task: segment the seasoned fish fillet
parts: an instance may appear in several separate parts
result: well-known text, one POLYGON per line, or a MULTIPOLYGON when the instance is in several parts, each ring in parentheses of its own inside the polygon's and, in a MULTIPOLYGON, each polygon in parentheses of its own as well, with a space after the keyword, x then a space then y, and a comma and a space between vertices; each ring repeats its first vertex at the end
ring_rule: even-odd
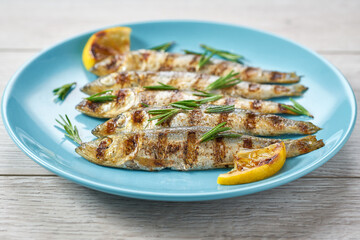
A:
POLYGON ((246 110, 236 109, 232 112, 228 113, 206 113, 206 108, 211 106, 209 105, 202 105, 200 108, 192 110, 180 112, 173 117, 159 125, 155 125, 158 120, 148 121, 149 118, 155 117, 147 112, 150 110, 154 110, 170 108, 171 107, 151 108, 139 109, 122 113, 116 117, 109 120, 104 123, 97 126, 92 132, 96 137, 106 136, 116 134, 123 132, 135 132, 147 129, 152 129, 164 127, 188 127, 193 126, 214 127, 220 123, 227 122, 227 127, 231 127, 232 130, 240 132, 242 134, 266 136, 274 136, 286 134, 312 134, 321 129, 310 122, 297 121, 273 115, 254 113, 246 110))
MULTIPOLYGON (((207 86, 217 80, 220 77, 211 75, 197 73, 179 72, 158 72, 131 71, 127 72, 116 72, 100 78, 92 82, 85 85, 81 90, 85 93, 91 95, 107 90, 118 90, 124 88, 149 86, 158 85, 159 82, 178 88, 180 90, 190 91, 194 89, 205 91, 207 86)), ((213 93, 228 95, 234 97, 240 97, 252 99, 265 99, 288 96, 301 96, 303 92, 308 89, 304 86, 299 84, 285 86, 272 84, 262 84, 247 82, 243 82, 231 87, 215 91, 213 93)))
MULTIPOLYGON (((90 161, 97 164, 106 166, 130 169, 138 169, 152 171, 166 168, 170 168, 174 170, 200 170, 229 167, 233 162, 233 157, 235 153, 245 148, 250 149, 261 148, 279 141, 279 139, 271 139, 248 136, 244 136, 237 138, 219 138, 206 142, 198 143, 198 139, 206 132, 211 129, 200 127, 181 127, 179 128, 165 128, 153 130, 146 130, 138 132, 128 132, 101 138, 93 141, 81 144, 76 150, 78 154, 90 161)), ((315 136, 309 136, 294 140, 284 140, 288 157, 292 157, 310 152, 324 146, 323 140, 317 140, 315 136)))
POLYGON ((224 76, 232 71, 239 72, 239 77, 244 81, 263 83, 294 83, 299 81, 301 78, 294 73, 288 73, 264 70, 257 68, 246 66, 239 63, 221 60, 213 58, 206 64, 202 68, 198 69, 198 64, 202 56, 196 55, 162 52, 149 50, 138 50, 115 56, 109 57, 97 63, 90 71, 99 76, 104 76, 117 71, 169 71, 192 72, 197 72, 209 74, 209 75, 224 76))
MULTIPOLYGON (((151 91, 140 88, 127 88, 112 92, 113 95, 117 96, 113 101, 105 102, 93 102, 86 100, 84 100, 77 105, 76 109, 85 114, 93 117, 102 118, 112 118, 126 111, 142 107, 141 102, 150 106, 165 106, 173 102, 184 100, 193 100, 202 99, 201 97, 193 96, 192 92, 180 91, 151 91)), ((253 100, 225 96, 222 98, 210 104, 217 105, 233 105, 237 108, 268 114, 291 114, 295 115, 297 114, 283 107, 278 103, 269 101, 253 100)))

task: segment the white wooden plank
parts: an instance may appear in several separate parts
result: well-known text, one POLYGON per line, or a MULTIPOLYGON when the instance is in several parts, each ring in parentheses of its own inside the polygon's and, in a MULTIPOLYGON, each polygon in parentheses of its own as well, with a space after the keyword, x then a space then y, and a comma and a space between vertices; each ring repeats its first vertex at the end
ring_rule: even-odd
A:
POLYGON ((0 177, 0 232, 0 238, 5 239, 46 239, 50 237, 57 239, 71 238, 84 239, 168 239, 173 238, 180 239, 196 239, 203 238, 226 239, 257 239, 261 238, 306 239, 356 239, 360 233, 360 179, 327 178, 323 179, 314 178, 302 179, 281 187, 256 194, 230 199, 205 202, 176 203, 170 202, 157 202, 131 199, 109 195, 82 187, 57 177, 0 177))
POLYGON ((289 1, 277 0, 273 1, 259 0, 254 1, 250 0, 241 1, 229 0, 214 2, 206 0, 193 1, 189 0, 179 1, 156 0, 152 1, 141 0, 123 1, 112 0, 107 1, 85 0, 74 1, 70 0, 56 1, 35 0, 35 1, 16 0, 12 1, 1 1, 0 32, 5 33, 0 35, 0 48, 43 48, 63 39, 88 30, 104 27, 110 25, 149 20, 180 19, 206 20, 224 22, 247 26, 271 32, 289 38, 316 50, 327 51, 360 51, 360 32, 355 30, 360 24, 360 18, 358 12, 360 2, 355 0, 351 1, 334 0, 330 2, 325 0, 317 1, 308 0, 304 1, 289 1))

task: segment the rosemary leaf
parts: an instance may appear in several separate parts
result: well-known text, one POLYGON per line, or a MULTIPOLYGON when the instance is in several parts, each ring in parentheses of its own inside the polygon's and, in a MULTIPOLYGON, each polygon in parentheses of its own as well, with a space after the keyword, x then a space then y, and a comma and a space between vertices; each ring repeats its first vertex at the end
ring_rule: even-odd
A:
POLYGON ((228 123, 226 122, 222 122, 206 133, 198 140, 199 143, 211 140, 217 137, 218 135, 218 133, 230 130, 232 128, 226 127, 222 127, 228 123))
POLYGON ((220 99, 224 96, 221 95, 212 95, 214 96, 203 98, 204 99, 194 100, 200 104, 203 104, 219 100, 220 99))
POLYGON ((76 82, 74 82, 72 83, 66 84, 60 87, 53 90, 54 95, 57 95, 59 99, 64 100, 69 93, 72 89, 73 86, 76 85, 76 82))
POLYGON ((79 135, 77 127, 74 124, 74 127, 66 114, 65 115, 65 119, 63 116, 59 115, 62 121, 61 123, 59 120, 55 119, 64 129, 66 131, 65 136, 66 136, 71 139, 75 142, 79 144, 83 143, 79 135))
MULTIPOLYGON (((161 110, 157 110, 158 112, 162 110, 166 110, 163 114, 156 113, 159 114, 159 115, 149 119, 147 120, 150 121, 158 119, 157 123, 154 125, 159 125, 171 117, 175 115, 181 111, 181 109, 161 109, 161 110)), ((151 114, 153 114, 150 111, 148 112, 151 114)))
POLYGON ((225 106, 220 106, 210 107, 206 108, 205 113, 226 113, 234 111, 235 109, 234 105, 227 105, 225 106))
POLYGON ((173 42, 168 42, 161 45, 160 45, 150 48, 150 50, 160 51, 164 51, 164 52, 168 50, 175 42, 171 41, 173 42))
POLYGON ((212 57, 217 53, 215 52, 211 52, 211 54, 210 55, 206 55, 210 52, 206 50, 201 56, 201 57, 198 64, 198 69, 201 69, 204 65, 208 63, 212 57))
POLYGON ((192 89, 196 92, 199 92, 197 93, 192 94, 195 96, 206 97, 210 97, 215 95, 217 94, 210 93, 208 92, 195 89, 192 89))
POLYGON ((244 57, 240 55, 226 51, 213 48, 209 46, 203 44, 199 45, 206 50, 212 52, 216 52, 215 54, 220 57, 230 61, 242 63, 243 62, 239 59, 244 59, 244 57))
POLYGON ((178 90, 178 89, 172 86, 164 84, 160 82, 157 82, 161 85, 153 86, 144 86, 144 88, 151 90, 178 90))
POLYGON ((106 93, 112 92, 112 90, 108 90, 106 91, 102 91, 104 92, 97 93, 87 98, 84 98, 92 102, 106 102, 114 100, 117 97, 114 95, 110 95, 106 93))
POLYGON ((241 82, 240 78, 236 78, 235 76, 236 76, 240 73, 235 73, 232 71, 225 76, 219 78, 215 81, 212 83, 208 85, 207 90, 214 90, 218 89, 227 88, 235 85, 241 82))
POLYGON ((183 50, 185 54, 199 55, 202 55, 202 53, 196 52, 189 50, 183 50))
POLYGON ((140 102, 141 106, 145 107, 149 107, 149 105, 145 103, 141 102, 141 104, 140 102))
POLYGON ((291 111, 300 115, 303 115, 308 116, 313 118, 313 115, 301 105, 293 99, 291 97, 290 100, 294 105, 295 106, 288 106, 284 104, 281 104, 281 106, 291 111))

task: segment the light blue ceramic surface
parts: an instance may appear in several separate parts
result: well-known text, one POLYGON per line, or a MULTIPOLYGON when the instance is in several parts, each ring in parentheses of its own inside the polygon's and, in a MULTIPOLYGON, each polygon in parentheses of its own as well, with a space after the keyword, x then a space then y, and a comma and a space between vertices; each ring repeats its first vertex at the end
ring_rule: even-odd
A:
MULTIPOLYGON (((301 120, 311 120, 323 129, 316 135, 324 140, 326 146, 311 153, 288 160, 282 170, 274 176, 265 180, 249 184, 233 186, 221 186, 216 184, 217 176, 228 170, 220 170, 181 172, 167 170, 159 172, 146 172, 109 168, 95 165, 80 157, 74 151, 75 145, 63 137, 63 132, 55 127, 58 114, 68 114, 73 123, 77 125, 83 140, 88 141, 94 138, 89 131, 102 121, 79 114, 74 107, 85 95, 79 91, 79 87, 97 78, 83 68, 81 60, 82 49, 90 35, 98 30, 77 36, 62 42, 40 53, 16 72, 9 82, 2 99, 2 114, 5 127, 16 144, 31 158, 39 164, 58 175, 85 186, 102 191, 118 195, 144 199, 178 201, 188 201, 218 199, 239 196, 269 189, 292 181, 312 171, 333 157, 347 141, 353 128, 356 117, 356 104, 353 92, 347 81, 339 71, 316 53, 288 40, 263 32, 243 27, 215 23, 184 21, 168 21, 131 24, 126 25, 133 29, 131 39, 132 49, 147 48, 174 40, 177 44, 171 51, 178 52, 183 49, 198 50, 201 43, 242 54, 248 59, 247 64, 268 69, 276 69, 282 71, 294 71, 304 76, 300 82, 310 88, 303 96, 296 99, 316 116, 313 120, 306 117, 292 117, 301 120), (73 81, 78 83, 77 88, 69 94, 65 102, 61 103, 54 102, 52 89, 73 81)), ((279 99, 286 104, 288 99, 279 99)))

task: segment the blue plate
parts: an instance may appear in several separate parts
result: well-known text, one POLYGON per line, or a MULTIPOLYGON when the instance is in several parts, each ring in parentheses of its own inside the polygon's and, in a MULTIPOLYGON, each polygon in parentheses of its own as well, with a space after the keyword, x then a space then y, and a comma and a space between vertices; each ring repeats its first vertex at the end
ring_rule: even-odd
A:
MULTIPOLYGON (((166 170, 158 172, 143 172, 103 167, 91 163, 74 153, 75 144, 65 139, 62 131, 55 127, 58 114, 66 114, 78 127, 83 140, 88 141, 94 138, 89 131, 102 121, 79 114, 74 107, 85 95, 79 91, 79 87, 97 78, 83 69, 81 58, 82 50, 87 40, 94 31, 77 36, 62 42, 40 53, 16 72, 9 82, 3 95, 2 104, 2 114, 4 123, 9 134, 17 145, 31 158, 39 164, 58 175, 87 187, 110 193, 128 197, 157 200, 183 201, 207 200, 234 197, 266 190, 292 181, 312 171, 333 157, 347 141, 353 128, 356 117, 356 104, 353 92, 347 81, 339 71, 316 53, 293 42, 267 33, 243 27, 214 23, 186 21, 166 21, 128 24, 133 30, 131 38, 132 49, 148 48, 165 42, 174 40, 178 44, 171 50, 179 53, 182 49, 199 50, 200 43, 243 54, 248 60, 247 64, 264 68, 285 71, 294 71, 303 76, 301 83, 310 88, 298 101, 309 109, 316 117, 311 121, 323 128, 316 136, 325 140, 325 147, 305 155, 289 159, 279 173, 272 177, 255 183, 233 186, 221 186, 216 184, 217 176, 228 170, 218 170, 183 172, 166 170), (71 92, 64 103, 54 102, 53 89, 67 83, 78 82, 77 88, 71 92)), ((301 120, 312 120, 306 117, 292 117, 301 120)), ((288 99, 280 99, 285 103, 288 99)))

